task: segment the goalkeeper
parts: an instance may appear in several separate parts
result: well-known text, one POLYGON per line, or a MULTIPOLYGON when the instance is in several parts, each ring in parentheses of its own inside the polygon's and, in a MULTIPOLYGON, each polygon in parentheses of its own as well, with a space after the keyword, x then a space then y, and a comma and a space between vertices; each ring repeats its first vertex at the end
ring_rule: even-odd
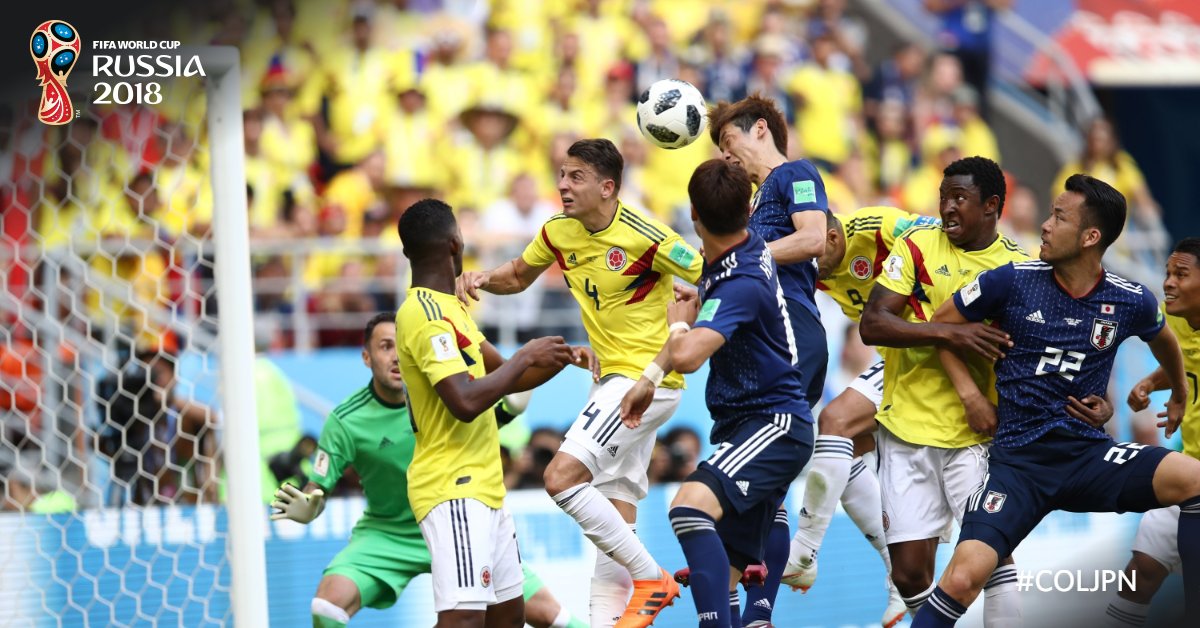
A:
MULTIPOLYGON (((396 353, 394 315, 382 312, 368 321, 364 333, 363 361, 372 371, 371 382, 342 402, 330 415, 322 430, 312 478, 302 492, 287 482, 277 491, 272 520, 289 519, 306 525, 322 513, 326 491, 331 492, 347 467, 353 465, 360 477, 368 503, 364 514, 354 528, 349 543, 326 567, 311 606, 314 628, 342 628, 360 608, 391 608, 412 578, 430 571, 430 556, 407 499, 407 468, 413 456, 414 440, 396 353)), ((539 578, 526 568, 524 592, 527 620, 533 627, 586 627, 585 623, 574 619, 543 586, 539 578)))

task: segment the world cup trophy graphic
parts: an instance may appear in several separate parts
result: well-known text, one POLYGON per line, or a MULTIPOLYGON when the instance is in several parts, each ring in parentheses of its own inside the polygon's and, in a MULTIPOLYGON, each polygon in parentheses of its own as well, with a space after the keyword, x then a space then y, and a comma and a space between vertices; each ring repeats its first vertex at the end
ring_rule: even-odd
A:
POLYGON ((36 28, 31 38, 30 50, 38 70, 38 79, 43 91, 39 108, 39 120, 48 125, 61 125, 70 122, 74 116, 75 112, 66 89, 66 80, 77 60, 81 46, 79 36, 75 28, 65 22, 57 20, 51 20, 43 23, 36 28))

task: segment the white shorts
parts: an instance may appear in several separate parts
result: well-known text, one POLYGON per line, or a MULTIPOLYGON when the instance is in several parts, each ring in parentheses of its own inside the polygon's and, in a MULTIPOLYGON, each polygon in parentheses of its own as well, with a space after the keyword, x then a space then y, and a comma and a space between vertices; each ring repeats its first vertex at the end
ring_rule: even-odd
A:
POLYGON ((1161 564, 1170 572, 1179 572, 1181 563, 1178 547, 1178 525, 1180 514, 1179 505, 1146 511, 1142 518, 1131 550, 1146 554, 1161 564))
POLYGON ((967 448, 949 449, 911 444, 898 438, 881 424, 876 434, 879 471, 886 538, 889 544, 934 538, 944 543, 950 540, 954 522, 961 523, 966 503, 971 494, 982 487, 987 473, 987 445, 975 445, 967 448))
POLYGON ((873 403, 877 412, 882 402, 884 381, 884 361, 880 360, 867 369, 853 380, 847 388, 857 391, 873 403))
POLYGON ((605 497, 635 504, 646 496, 648 489, 647 470, 658 430, 672 415, 680 403, 683 390, 659 387, 639 426, 632 430, 624 426, 620 417, 620 405, 625 394, 636 381, 620 375, 609 375, 591 387, 588 404, 569 429, 559 451, 568 453, 583 463, 593 476, 592 484, 605 497))
POLYGON ((430 552, 435 611, 464 610, 484 611, 488 606, 508 601, 522 595, 524 580, 513 521, 507 509, 492 509, 478 500, 461 498, 443 502, 434 507, 418 525, 430 552))

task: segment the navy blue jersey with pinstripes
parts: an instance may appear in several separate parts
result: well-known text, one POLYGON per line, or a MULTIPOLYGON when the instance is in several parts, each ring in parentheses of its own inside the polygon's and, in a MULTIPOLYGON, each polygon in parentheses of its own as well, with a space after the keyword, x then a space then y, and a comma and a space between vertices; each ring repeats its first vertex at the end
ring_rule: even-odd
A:
POLYGON ((1101 440, 1109 437, 1101 430, 1067 415, 1068 395, 1081 400, 1090 394, 1105 395, 1118 345, 1133 335, 1147 341, 1158 335, 1165 322, 1154 295, 1144 286, 1124 279, 1112 273, 1104 272, 1093 289, 1082 297, 1071 297, 1057 280, 1051 266, 1041 260, 1008 264, 985 272, 953 296, 956 307, 970 321, 991 320, 1009 334, 1014 345, 996 365, 999 423, 993 445, 1016 448, 1030 443, 1059 426, 1083 438, 1101 440))
POLYGON ((805 422, 812 423, 809 405, 802 396, 802 377, 798 365, 796 345, 776 267, 763 239, 749 231, 746 238, 710 264, 706 263, 700 282, 701 308, 695 326, 715 330, 725 338, 725 343, 711 356, 709 376, 706 387, 706 402, 714 422, 711 442, 718 443, 742 421, 754 416, 792 415, 798 420, 788 421, 789 431, 799 432, 805 422))
MULTIPOLYGON (((762 182, 752 199, 752 210, 748 228, 766 241, 773 242, 796 232, 792 214, 804 211, 828 211, 828 201, 822 177, 814 165, 807 160, 801 159, 784 163, 772 170, 762 182)), ((817 276, 816 262, 812 260, 780 266, 779 281, 787 298, 801 304, 815 316, 819 317, 814 295, 817 276)))

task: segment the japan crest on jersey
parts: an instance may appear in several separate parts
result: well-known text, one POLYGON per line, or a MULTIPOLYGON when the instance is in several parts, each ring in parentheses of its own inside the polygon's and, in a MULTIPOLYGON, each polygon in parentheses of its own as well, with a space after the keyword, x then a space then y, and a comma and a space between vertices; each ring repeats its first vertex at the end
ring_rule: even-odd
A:
POLYGON ((1092 346, 1099 350, 1105 350, 1113 344, 1117 328, 1117 322, 1113 321, 1096 318, 1094 321, 1090 339, 1092 346))

